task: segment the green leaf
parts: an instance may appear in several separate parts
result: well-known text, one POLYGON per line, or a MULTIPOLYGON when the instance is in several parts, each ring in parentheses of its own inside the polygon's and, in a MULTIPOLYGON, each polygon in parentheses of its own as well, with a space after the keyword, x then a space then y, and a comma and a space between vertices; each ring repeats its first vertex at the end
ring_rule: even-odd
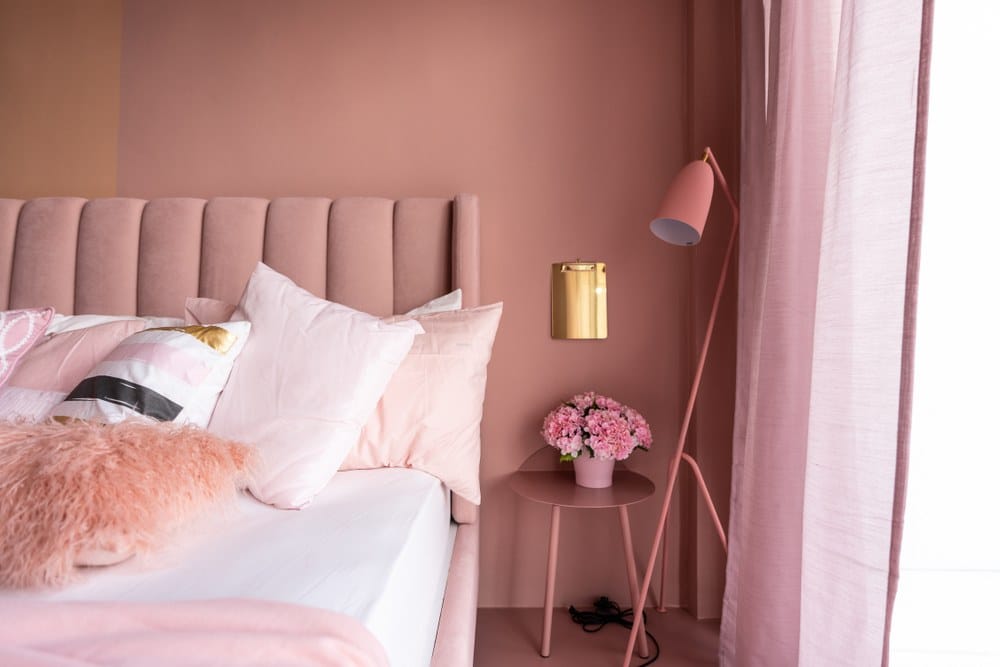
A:
POLYGON ((559 462, 564 462, 573 461, 575 457, 573 455, 569 454, 564 454, 559 457, 559 462))

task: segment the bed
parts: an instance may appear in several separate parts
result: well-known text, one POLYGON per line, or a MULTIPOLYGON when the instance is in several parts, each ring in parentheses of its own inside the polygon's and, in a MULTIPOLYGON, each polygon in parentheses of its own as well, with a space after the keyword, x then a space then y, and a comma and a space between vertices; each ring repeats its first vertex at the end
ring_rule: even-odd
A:
MULTIPOLYGON (((46 305, 61 313, 183 316, 185 298, 196 295, 236 303, 255 265, 261 260, 315 295, 379 316, 401 313, 459 287, 467 307, 479 303, 479 227, 477 198, 460 194, 453 199, 310 198, 112 199, 47 198, 27 201, 0 199, 0 306, 5 310, 46 305)), ((150 560, 117 566, 58 591, 30 594, 45 599, 161 601, 245 597, 333 609, 357 618, 379 639, 393 664, 472 665, 478 580, 478 514, 476 506, 449 492, 437 479, 417 470, 387 468, 339 472, 309 509, 291 516, 247 498, 221 518, 202 521, 184 540, 150 560)))

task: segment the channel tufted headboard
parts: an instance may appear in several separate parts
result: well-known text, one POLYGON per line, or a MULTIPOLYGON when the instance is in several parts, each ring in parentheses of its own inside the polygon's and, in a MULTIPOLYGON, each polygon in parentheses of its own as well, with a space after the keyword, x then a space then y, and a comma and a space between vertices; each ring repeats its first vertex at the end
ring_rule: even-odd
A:
MULTIPOLYGON (((236 303, 253 268, 261 260, 315 294, 379 316, 404 312, 450 290, 461 287, 465 306, 479 305, 479 228, 478 199, 462 193, 453 199, 421 198, 394 200, 368 197, 325 198, 301 197, 272 199, 244 198, 86 199, 65 197, 28 200, 0 199, 0 310, 53 305, 58 313, 183 316, 185 299, 190 296, 210 297, 236 303)), ((460 522, 475 521, 475 508, 454 497, 453 515, 460 522)))
POLYGON ((59 313, 128 314, 182 316, 185 297, 198 295, 236 302, 256 261, 263 261, 315 294, 379 316, 402 312, 460 286, 467 305, 479 305, 479 230, 477 197, 459 194, 455 199, 309 198, 215 198, 111 199, 51 198, 28 200, 0 199, 0 305, 5 309, 52 304, 59 313))

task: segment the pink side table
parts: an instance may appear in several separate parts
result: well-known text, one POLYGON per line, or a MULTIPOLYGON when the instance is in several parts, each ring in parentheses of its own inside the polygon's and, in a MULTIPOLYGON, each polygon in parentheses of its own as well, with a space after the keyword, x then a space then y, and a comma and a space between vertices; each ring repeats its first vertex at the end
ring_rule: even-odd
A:
POLYGON ((634 608, 638 598, 638 580, 627 506, 646 500, 655 492, 655 485, 646 477, 617 465, 612 486, 604 489, 594 489, 576 486, 571 464, 563 464, 564 468, 554 469, 544 461, 548 458, 557 466, 552 448, 545 447, 527 460, 509 479, 510 486, 515 493, 529 500, 552 506, 540 656, 550 657, 553 605, 558 553, 561 508, 595 509, 600 508, 617 508, 621 528, 626 570, 636 622, 640 624, 638 632, 640 657, 648 657, 649 651, 640 610, 634 608))

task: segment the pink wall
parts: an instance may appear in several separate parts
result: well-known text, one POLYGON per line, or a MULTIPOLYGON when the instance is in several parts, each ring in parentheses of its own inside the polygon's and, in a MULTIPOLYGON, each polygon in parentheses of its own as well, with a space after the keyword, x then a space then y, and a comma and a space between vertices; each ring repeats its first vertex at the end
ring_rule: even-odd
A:
MULTIPOLYGON (((122 49, 118 192, 125 196, 208 195, 444 195, 469 191, 481 196, 483 227, 483 288, 486 301, 505 300, 505 315, 491 367, 484 432, 481 605, 541 605, 548 511, 513 497, 503 478, 540 445, 540 419, 559 399, 587 388, 612 394, 647 414, 658 437, 655 452, 635 458, 636 467, 660 480, 687 387, 692 312, 700 312, 701 294, 691 304, 693 254, 655 242, 645 227, 670 174, 692 156, 691 111, 701 108, 686 97, 695 63, 706 77, 731 68, 709 99, 720 101, 723 111, 698 120, 696 141, 726 141, 728 165, 735 164, 735 42, 707 34, 704 42, 689 38, 734 18, 729 2, 644 0, 625 3, 570 0, 481 2, 463 0, 352 2, 230 0, 158 3, 125 0, 122 49), (610 339, 600 342, 552 341, 548 334, 549 263, 581 257, 606 261, 609 267, 610 339), (701 57, 722 47, 720 58, 701 57)), ((627 599, 615 514, 564 514, 558 602, 584 602, 597 593, 627 599)), ((718 558, 700 569, 691 564, 698 541, 671 563, 670 602, 679 601, 678 562, 687 561, 682 578, 698 577, 697 590, 710 590, 713 601, 684 596, 703 615, 717 615, 723 572, 718 558)), ((724 497, 728 494, 729 438, 701 428, 697 445, 724 497)), ((647 551, 656 508, 652 501, 632 515, 639 554, 647 551)), ((711 380, 712 418, 732 419, 724 369, 711 380)), ((732 344, 733 333, 723 331, 721 347, 732 344)))
MULTIPOLYGON (((688 13, 689 43, 688 139, 691 153, 696 153, 710 143, 737 200, 740 180, 740 120, 739 11, 732 2, 692 2, 688 13)), ((707 360, 688 449, 698 460, 724 524, 728 525, 730 495, 733 406, 735 402, 737 259, 733 258, 717 321, 716 330, 707 360)), ((688 566, 681 580, 681 600, 700 617, 720 617, 724 583, 725 555, 704 504, 689 477, 683 489, 686 549, 684 555, 688 566)), ((718 188, 703 240, 697 247, 692 267, 692 286, 695 296, 689 328, 692 364, 695 358, 695 347, 703 340, 725 250, 733 223, 731 212, 718 188)))

